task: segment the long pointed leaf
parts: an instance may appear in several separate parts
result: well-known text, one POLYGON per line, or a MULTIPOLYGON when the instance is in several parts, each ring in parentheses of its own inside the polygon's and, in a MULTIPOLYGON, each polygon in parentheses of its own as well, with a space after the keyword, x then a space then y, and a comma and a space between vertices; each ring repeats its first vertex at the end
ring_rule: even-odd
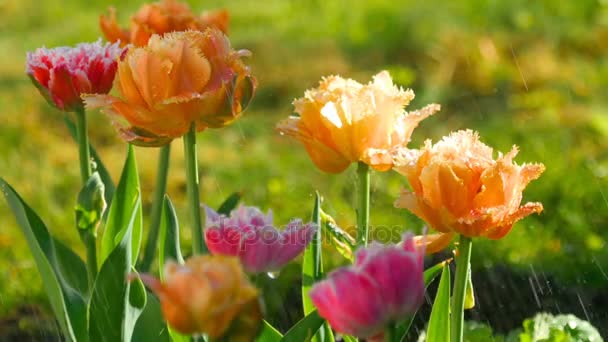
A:
POLYGON ((161 217, 159 231, 160 236, 159 241, 159 270, 161 270, 161 278, 162 276, 162 270, 166 261, 169 260, 173 260, 182 264, 184 261, 180 250, 179 229, 179 224, 175 210, 169 197, 165 195, 162 205, 161 217))
POLYGON ((434 302, 427 331, 427 342, 450 342, 450 272, 449 266, 447 263, 443 268, 441 278, 436 296, 434 302))
POLYGON ((317 311, 314 310, 293 326, 283 337, 280 341, 287 342, 298 342, 311 341, 321 326, 325 321, 322 317, 320 317, 317 311))
POLYGON ((115 248, 122 240, 134 209, 136 208, 131 240, 132 246, 131 251, 132 255, 130 259, 133 265, 136 263, 141 243, 142 227, 142 218, 139 181, 136 161, 133 147, 129 144, 127 157, 123 169, 120 180, 110 207, 104 233, 102 238, 100 263, 103 264, 105 260, 115 248))
POLYGON ((72 251, 68 252, 66 247, 62 246, 57 248, 52 237, 44 224, 37 214, 33 211, 4 179, 0 178, 0 188, 16 218, 18 225, 25 237, 40 274, 53 311, 61 329, 70 341, 86 341, 86 303, 82 293, 79 293, 80 287, 78 279, 74 278, 74 274, 67 275, 61 272, 67 266, 74 267, 74 270, 86 273, 83 262, 72 251))
POLYGON ((283 335, 275 328, 266 321, 263 321, 262 331, 261 331, 256 340, 258 342, 280 342, 283 337, 283 335))
MULTIPOLYGON (((425 290, 441 272, 444 266, 448 264, 452 260, 451 259, 438 263, 424 271, 423 276, 425 286, 425 290)), ((395 336, 401 336, 400 341, 405 341, 407 334, 416 314, 398 325, 396 329, 395 336)))
MULTIPOLYGON (((312 240, 304 252, 302 267, 302 296, 304 315, 308 315, 314 311, 316 311, 308 293, 315 282, 323 278, 322 248, 321 213, 320 203, 322 199, 317 191, 315 198, 315 202, 312 215, 312 221, 318 228, 312 240)), ((327 323, 324 323, 322 329, 320 329, 314 337, 312 341, 321 342, 329 342, 334 341, 332 330, 327 323)))
MULTIPOLYGON (((107 204, 110 205, 112 199, 115 191, 115 186, 113 181, 108 171, 94 147, 89 144, 91 156, 95 163, 95 169, 99 174, 101 179, 105 186, 104 198, 105 198, 107 204)), ((72 120, 66 115, 64 118, 64 121, 71 135, 75 142, 77 142, 77 138, 76 127, 72 120)))
MULTIPOLYGON (((145 290, 139 278, 132 282, 128 282, 128 275, 132 270, 131 250, 132 246, 132 232, 140 214, 139 198, 131 211, 130 219, 120 241, 105 260, 99 272, 91 296, 89 311, 89 337, 92 342, 130 341, 135 324, 145 305, 146 297, 145 290)), ((114 205, 120 202, 116 201, 114 205)))
POLYGON ((132 338, 132 341, 143 341, 166 342, 171 342, 172 340, 168 333, 161 311, 160 302, 153 293, 147 293, 147 302, 145 307, 135 326, 132 338))
MULTIPOLYGON (((159 270, 161 281, 164 275, 163 272, 164 265, 167 260, 172 260, 183 264, 184 261, 180 250, 179 227, 177 216, 174 208, 169 197, 165 195, 163 200, 159 230, 159 251, 158 255, 159 261, 159 270)), ((165 324, 166 327, 173 342, 186 342, 191 341, 191 337, 189 336, 182 335, 178 333, 165 324)))

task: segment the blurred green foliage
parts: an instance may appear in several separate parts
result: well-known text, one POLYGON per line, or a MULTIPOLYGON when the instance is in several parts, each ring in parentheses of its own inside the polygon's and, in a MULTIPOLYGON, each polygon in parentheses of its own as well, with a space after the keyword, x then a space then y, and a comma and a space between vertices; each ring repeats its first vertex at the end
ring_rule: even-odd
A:
MULTIPOLYGON (((349 232, 354 225, 354 168, 341 175, 324 175, 313 166, 301 145, 274 132, 275 122, 291 113, 290 101, 315 85, 323 75, 339 74, 365 82, 377 71, 388 68, 400 85, 412 88, 418 96, 410 108, 418 108, 430 102, 442 103, 443 111, 424 121, 414 134, 412 146, 419 146, 426 138, 437 140, 452 130, 470 128, 479 131, 483 141, 503 152, 516 143, 521 148, 517 162, 543 162, 548 169, 543 176, 528 187, 524 200, 543 202, 546 212, 517 223, 510 234, 500 241, 477 240, 473 249, 473 267, 487 267, 500 262, 525 271, 529 266, 567 281, 603 286, 608 280, 608 103, 604 94, 608 81, 608 2, 601 0, 558 1, 496 0, 424 1, 268 0, 263 2, 210 0, 203 3, 189 1, 195 12, 224 6, 232 12, 231 35, 234 47, 252 50, 251 64, 261 86, 251 108, 244 117, 229 128, 199 134, 199 159, 202 181, 202 200, 214 207, 234 191, 243 191, 243 202, 273 209, 280 225, 292 217, 309 217, 315 188, 325 197, 324 210, 349 232)), ((0 1, 0 48, 4 57, 0 67, 0 174, 12 184, 45 221, 53 233, 74 246, 79 246, 73 211, 79 187, 76 147, 63 124, 63 114, 49 107, 24 75, 25 53, 43 45, 51 47, 98 39, 98 15, 112 5, 117 7, 119 18, 124 24, 143 1, 27 0, 0 1)), ((5 203, 0 202, 0 316, 20 303, 40 300, 40 280, 26 245, 5 203)), ((422 222, 392 204, 406 180, 394 173, 373 173, 371 223, 381 241, 389 238, 385 231, 400 232, 406 229, 421 230, 422 222)), ((92 141, 116 179, 126 151, 104 115, 89 112, 92 141)), ((180 218, 185 218, 185 179, 181 141, 175 141, 168 190, 180 218)), ((145 215, 149 214, 155 176, 157 149, 136 149, 141 176, 145 215)), ((338 255, 329 262, 344 262, 338 255)))

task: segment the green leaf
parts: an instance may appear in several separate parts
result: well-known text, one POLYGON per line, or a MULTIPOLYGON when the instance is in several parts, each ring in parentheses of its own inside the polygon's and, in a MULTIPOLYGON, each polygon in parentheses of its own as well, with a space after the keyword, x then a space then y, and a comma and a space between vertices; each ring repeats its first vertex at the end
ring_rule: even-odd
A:
POLYGON ((227 197, 224 201, 220 206, 217 212, 218 214, 222 214, 228 216, 237 206, 242 197, 242 196, 241 192, 234 192, 228 197, 227 197))
POLYGON ((123 239, 131 219, 131 216, 135 209, 135 215, 132 228, 132 236, 130 239, 132 246, 131 251, 132 255, 130 259, 133 266, 137 260, 141 243, 142 229, 142 218, 140 194, 140 188, 137 167, 133 147, 129 144, 128 152, 119 183, 114 195, 109 211, 104 233, 102 238, 100 263, 103 264, 105 260, 115 248, 123 239))
MULTIPOLYGON (((94 160, 95 166, 93 170, 98 172, 105 186, 105 190, 104 195, 106 202, 109 206, 114 195, 115 190, 115 186, 110 174, 93 146, 89 144, 91 156, 94 160)), ((66 113, 64 117, 64 121, 71 135, 75 142, 77 142, 77 137, 76 126, 66 113)))
POLYGON ((133 332, 132 341, 143 341, 166 342, 172 342, 171 336, 168 333, 165 322, 163 318, 159 301, 154 294, 147 293, 147 302, 143 311, 136 324, 133 332))
POLYGON ((450 274, 449 265, 446 263, 443 268, 442 274, 436 296, 434 302, 427 330, 427 342, 450 342, 450 336, 450 274))
MULTIPOLYGON (((79 257, 63 245, 56 245, 43 222, 38 216, 22 199, 9 184, 0 177, 0 189, 4 195, 17 221, 19 227, 25 237, 38 269, 51 306, 59 325, 67 339, 74 341, 87 341, 86 328, 86 303, 84 296, 82 280, 74 272, 82 272, 82 276, 86 277, 86 269, 79 257), (73 267, 72 272, 64 273, 67 269, 73 267)), ((86 289, 86 278, 84 288, 86 289)))
MULTIPOLYGON (((308 315, 315 310, 314 306, 308 294, 314 283, 323 278, 322 249, 322 233, 320 228, 321 224, 321 210, 320 206, 321 198, 317 191, 315 198, 315 202, 311 219, 314 224, 319 227, 312 240, 305 250, 303 258, 302 269, 302 296, 304 315, 308 315)), ((329 326, 326 322, 315 336, 313 340, 319 342, 323 342, 334 341, 333 334, 329 326)))
POLYGON ((159 268, 162 277, 162 270, 166 261, 171 260, 178 262, 181 264, 185 263, 180 250, 179 227, 177 216, 174 208, 169 197, 165 195, 163 200, 162 207, 160 225, 159 256, 159 268))
POLYGON ((91 231, 95 236, 97 227, 102 218, 104 212, 106 208, 106 202, 104 198, 104 185, 100 177, 98 172, 94 172, 87 181, 86 183, 79 193, 75 210, 76 216, 76 225, 79 230, 87 231, 91 231))
MULTIPOLYGON (((159 251, 158 255, 159 263, 159 270, 161 281, 164 275, 163 273, 164 265, 167 260, 173 260, 181 264, 184 263, 180 248, 179 233, 179 226, 177 216, 174 208, 169 197, 165 195, 163 200, 162 207, 159 230, 159 251)), ((182 335, 178 333, 165 324, 166 328, 174 342, 186 342, 191 341, 191 337, 189 336, 182 335)))
MULTIPOLYGON (((423 276, 425 287, 426 289, 430 285, 435 278, 440 274, 444 266, 448 264, 450 260, 445 260, 447 261, 440 262, 424 271, 423 276)), ((416 313, 413 316, 398 324, 395 332, 395 336, 400 336, 400 341, 405 341, 405 339, 413 321, 416 313)))
MULTIPOLYGON (((110 253, 103 263, 95 282, 91 297, 89 309, 89 337, 92 342, 103 341, 111 342, 116 341, 130 341, 135 324, 145 305, 146 297, 144 286, 138 278, 130 282, 127 275, 132 271, 132 232, 140 214, 139 201, 137 198, 135 207, 131 210, 130 217, 121 240, 110 253)), ((119 203, 117 200, 114 204, 119 203)))
POLYGON ((83 296, 83 298, 88 299, 88 292, 89 292, 86 266, 82 259, 74 252, 57 239, 53 238, 53 242, 60 272, 67 284, 83 296))
POLYGON ((294 342, 311 341, 321 326, 325 321, 322 317, 320 317, 317 311, 315 309, 311 312, 292 327, 283 337, 280 341, 289 342, 294 342))
POLYGON ((266 321, 264 319, 262 329, 256 340, 258 342, 280 342, 283 337, 283 335, 275 328, 266 321))
POLYGON ((321 210, 320 214, 321 214, 322 225, 321 226, 323 241, 327 241, 344 257, 352 263, 354 262, 354 251, 356 248, 356 241, 352 236, 338 226, 333 218, 321 210))
POLYGON ((423 276, 425 287, 426 288, 430 285, 435 278, 439 275, 446 265, 448 265, 451 260, 445 260, 447 261, 440 262, 429 268, 424 271, 423 276))
POLYGON ((342 338, 344 342, 358 342, 358 339, 355 337, 347 335, 342 335, 342 338))

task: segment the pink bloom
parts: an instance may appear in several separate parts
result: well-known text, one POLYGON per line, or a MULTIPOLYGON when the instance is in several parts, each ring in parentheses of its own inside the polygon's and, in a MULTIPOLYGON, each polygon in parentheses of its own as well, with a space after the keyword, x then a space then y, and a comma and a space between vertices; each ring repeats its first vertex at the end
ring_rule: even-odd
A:
POLYGON ((106 94, 111 90, 117 67, 117 59, 123 51, 118 43, 102 45, 101 39, 94 43, 82 43, 74 47, 40 48, 33 52, 27 52, 26 72, 40 92, 51 104, 64 111, 70 111, 81 110, 84 105, 79 95, 86 93, 106 94))
POLYGON ((209 207, 205 207, 206 212, 205 241, 212 254, 216 254, 232 256, 238 256, 246 271, 250 273, 258 273, 278 270, 301 253, 311 240, 316 228, 314 224, 303 224, 302 220, 297 219, 290 222, 284 230, 280 231, 273 226, 273 218, 271 210, 265 216, 257 207, 240 206, 227 217, 219 214, 209 207))
POLYGON ((363 338, 367 338, 378 335, 388 323, 401 321, 414 314, 423 302, 424 296, 423 264, 424 250, 417 247, 411 235, 406 234, 402 244, 387 246, 375 243, 366 248, 362 248, 357 251, 355 264, 335 270, 324 280, 316 284, 310 291, 310 296, 320 315, 327 320, 333 328, 339 332, 363 338))

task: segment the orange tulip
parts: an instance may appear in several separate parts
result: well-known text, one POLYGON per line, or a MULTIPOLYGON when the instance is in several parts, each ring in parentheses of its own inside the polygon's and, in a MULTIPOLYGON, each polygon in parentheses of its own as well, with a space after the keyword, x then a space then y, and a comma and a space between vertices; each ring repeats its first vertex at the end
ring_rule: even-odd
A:
POLYGON ((108 40, 112 42, 120 41, 123 46, 130 43, 136 46, 145 46, 153 34, 157 34, 162 35, 167 33, 179 31, 194 30, 203 31, 210 27, 215 28, 227 33, 229 24, 229 15, 227 10, 220 10, 204 12, 199 16, 194 15, 187 4, 179 2, 175 0, 162 0, 162 1, 149 4, 144 4, 139 10, 131 19, 131 24, 129 29, 121 29, 116 20, 116 12, 114 8, 109 8, 109 16, 104 15, 100 16, 100 26, 103 33, 108 40))
POLYGON ((199 132, 207 127, 218 128, 227 125, 239 117, 250 101, 254 93, 256 82, 249 72, 249 68, 241 62, 241 57, 250 55, 246 50, 235 51, 231 49, 229 39, 217 29, 208 29, 203 32, 196 31, 176 32, 163 36, 153 35, 146 47, 130 49, 118 64, 118 70, 115 85, 122 97, 106 95, 83 95, 87 108, 100 108, 111 117, 121 133, 124 139, 134 144, 145 146, 161 146, 172 140, 185 134, 193 122, 199 132))
POLYGON ((412 191, 404 190, 394 206, 408 209, 438 231, 448 235, 434 235, 428 242, 434 251, 444 248, 450 242, 452 234, 457 233, 470 237, 484 236, 493 239, 502 238, 509 232, 515 222, 533 213, 540 213, 543 209, 542 204, 537 202, 521 204, 523 191, 529 182, 539 177, 545 169, 543 164, 528 164, 518 165, 512 162, 518 151, 515 145, 510 152, 504 155, 499 153, 498 158, 494 161, 492 148, 482 143, 477 134, 470 130, 453 132, 433 146, 429 140, 421 150, 411 150, 397 157, 395 169, 408 178, 412 191))
POLYGON ((190 258, 182 265, 169 261, 165 266, 163 283, 151 276, 145 274, 141 275, 142 281, 159 297, 163 314, 170 326, 182 334, 206 334, 213 339, 223 337, 228 333, 235 336, 247 335, 248 339, 240 338, 244 341, 250 341, 257 334, 261 321, 261 310, 258 298, 258 290, 250 283, 237 258, 233 257, 204 255, 190 258))
POLYGON ((352 163, 361 161, 380 171, 390 170, 393 166, 393 154, 404 147, 409 142, 412 132, 419 122, 440 109, 439 105, 431 104, 418 111, 404 112, 403 108, 415 97, 412 90, 404 90, 394 85, 388 72, 384 71, 374 76, 373 81, 364 86, 354 80, 333 76, 323 78, 318 87, 307 91, 303 97, 295 100, 293 104, 299 116, 293 116, 280 122, 277 126, 278 131, 294 137, 302 142, 312 160, 319 169, 331 173, 340 173, 352 163))

